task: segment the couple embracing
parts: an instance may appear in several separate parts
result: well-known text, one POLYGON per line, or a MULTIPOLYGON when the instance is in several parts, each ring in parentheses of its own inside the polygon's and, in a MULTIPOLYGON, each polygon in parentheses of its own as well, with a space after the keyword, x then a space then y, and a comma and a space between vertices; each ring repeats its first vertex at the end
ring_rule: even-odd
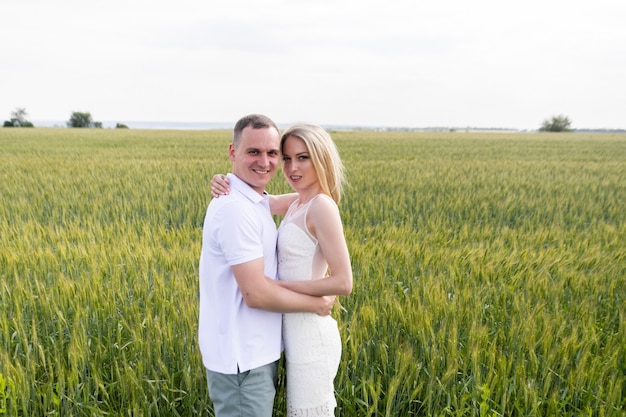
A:
POLYGON ((341 341, 336 321, 330 315, 336 295, 349 295, 352 290, 352 270, 338 207, 343 179, 343 167, 336 147, 329 134, 320 126, 304 124, 292 126, 281 135, 274 121, 262 115, 247 115, 236 123, 229 151, 233 172, 226 176, 216 175, 212 181, 213 199, 208 207, 204 223, 199 270, 200 284, 199 345, 207 374, 208 386, 216 417, 237 416, 271 416, 276 389, 278 361, 284 346, 287 376, 287 416, 333 416, 336 405, 333 383, 341 357, 341 341), (274 196, 265 193, 265 188, 275 173, 281 160, 285 177, 296 193, 274 196), (272 215, 284 216, 277 231, 272 215))

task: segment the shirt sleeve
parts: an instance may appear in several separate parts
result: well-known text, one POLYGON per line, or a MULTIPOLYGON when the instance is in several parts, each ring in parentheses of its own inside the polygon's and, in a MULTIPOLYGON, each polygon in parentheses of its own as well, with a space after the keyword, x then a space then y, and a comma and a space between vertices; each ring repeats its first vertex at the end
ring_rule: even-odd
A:
POLYGON ((263 240, 262 236, 263 224, 258 215, 253 208, 239 202, 233 202, 233 204, 229 204, 222 208, 219 215, 215 220, 219 222, 217 229, 217 234, 218 242, 222 242, 222 250, 228 264, 232 266, 248 262, 263 257, 263 240))

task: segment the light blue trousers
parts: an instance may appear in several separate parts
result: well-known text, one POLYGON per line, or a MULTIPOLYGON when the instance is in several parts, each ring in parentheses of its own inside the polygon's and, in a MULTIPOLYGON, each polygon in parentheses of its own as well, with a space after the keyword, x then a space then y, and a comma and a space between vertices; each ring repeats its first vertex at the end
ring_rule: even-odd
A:
POLYGON ((207 376, 209 396, 213 404, 215 417, 272 417, 273 407, 276 390, 278 365, 278 361, 264 366, 236 374, 223 374, 207 370, 207 376))

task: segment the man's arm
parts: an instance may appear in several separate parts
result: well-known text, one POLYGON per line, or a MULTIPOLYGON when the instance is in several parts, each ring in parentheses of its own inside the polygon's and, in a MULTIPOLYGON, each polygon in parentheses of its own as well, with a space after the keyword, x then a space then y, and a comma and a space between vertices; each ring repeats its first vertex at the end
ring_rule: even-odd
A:
POLYGON ((297 293, 282 287, 264 275, 264 262, 262 258, 258 259, 231 267, 236 279, 244 300, 249 307, 282 313, 299 312, 309 312, 324 316, 329 315, 332 309, 335 300, 335 296, 328 296, 320 297, 297 293))

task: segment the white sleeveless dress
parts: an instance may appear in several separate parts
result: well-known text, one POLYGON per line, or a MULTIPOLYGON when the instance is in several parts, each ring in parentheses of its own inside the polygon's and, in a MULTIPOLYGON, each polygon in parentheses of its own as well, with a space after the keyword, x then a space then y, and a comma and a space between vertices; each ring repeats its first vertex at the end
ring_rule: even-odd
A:
MULTIPOLYGON (((336 405, 333 381, 336 375, 341 355, 341 341, 336 321, 330 316, 323 317, 313 313, 288 313, 283 315, 283 336, 285 348, 287 397, 287 417, 333 416, 336 405)), ((278 230, 278 271, 279 279, 285 281, 300 281, 321 278, 326 275, 328 266, 320 250, 317 240, 311 235, 306 226, 306 214, 311 203, 316 198, 331 198, 320 193, 300 208, 297 200, 291 205, 278 230)))

